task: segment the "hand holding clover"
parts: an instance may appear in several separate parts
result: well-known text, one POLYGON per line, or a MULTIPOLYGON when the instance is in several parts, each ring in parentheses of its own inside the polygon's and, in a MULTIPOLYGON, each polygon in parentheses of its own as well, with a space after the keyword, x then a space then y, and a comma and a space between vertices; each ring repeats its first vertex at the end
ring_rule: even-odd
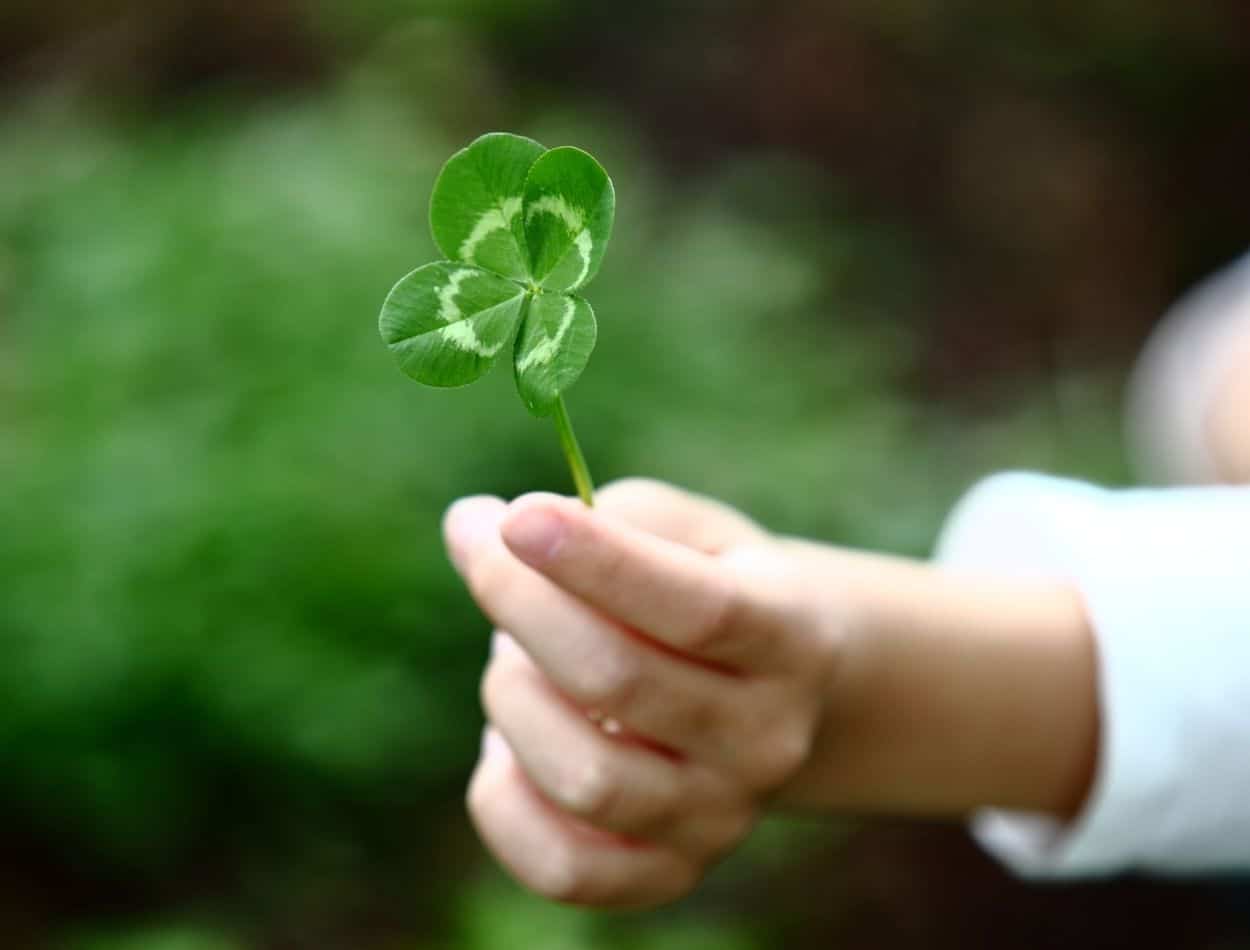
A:
POLYGON ((528 139, 493 133, 452 157, 436 181, 431 204, 432 233, 449 260, 423 266, 398 281, 381 310, 380 333, 406 373, 429 386, 460 386, 482 377, 502 354, 510 353, 518 391, 532 414, 553 415, 584 506, 557 496, 462 499, 450 508, 444 526, 450 555, 479 605, 499 630, 481 689, 489 727, 469 791, 469 810, 485 843, 519 880, 549 898, 601 906, 646 907, 684 895, 769 805, 956 815, 987 806, 1072 817, 1092 784, 1099 736, 1093 639, 1079 592, 1065 582, 965 576, 901 559, 775 537, 725 506, 655 483, 633 480, 607 487, 592 512, 592 487, 562 397, 583 370, 596 340, 594 313, 579 292, 599 269, 611 229, 615 199, 607 173, 587 154, 571 147, 548 150, 528 139))
POLYGON ((472 783, 469 807, 486 843, 520 880, 549 897, 576 902, 637 907, 682 894, 751 827, 761 805, 800 769, 818 722, 829 652, 820 638, 796 651, 782 650, 777 625, 786 622, 782 584, 752 581, 738 570, 742 554, 774 566, 776 549, 753 522, 721 506, 646 481, 619 483, 604 490, 601 519, 589 512, 593 489, 562 400, 587 363, 597 335, 593 310, 577 292, 598 272, 615 215, 613 184, 594 158, 575 148, 546 149, 529 139, 498 133, 482 137, 447 161, 433 189, 430 217, 436 244, 451 259, 422 266, 396 283, 380 313, 380 333, 405 373, 427 385, 452 387, 476 381, 509 352, 518 390, 533 415, 553 415, 584 506, 548 495, 522 500, 509 520, 499 499, 470 498, 453 505, 445 526, 453 560, 485 613, 504 628, 483 682, 488 748, 472 783))

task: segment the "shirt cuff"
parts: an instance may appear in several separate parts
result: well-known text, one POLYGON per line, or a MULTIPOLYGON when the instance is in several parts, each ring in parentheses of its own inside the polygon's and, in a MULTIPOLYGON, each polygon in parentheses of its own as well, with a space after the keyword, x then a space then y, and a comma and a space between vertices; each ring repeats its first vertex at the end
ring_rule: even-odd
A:
POLYGON ((1080 814, 1067 824, 1045 816, 990 810, 973 816, 973 833, 986 848, 1019 874, 1036 877, 1097 875, 1137 869, 1168 872, 1213 871, 1250 867, 1250 550, 1250 487, 1111 491, 1078 482, 1025 473, 1007 473, 980 482, 955 508, 938 543, 937 560, 947 568, 1020 579, 1066 580, 1080 590, 1096 640, 1101 727, 1099 756, 1092 789, 1080 814))

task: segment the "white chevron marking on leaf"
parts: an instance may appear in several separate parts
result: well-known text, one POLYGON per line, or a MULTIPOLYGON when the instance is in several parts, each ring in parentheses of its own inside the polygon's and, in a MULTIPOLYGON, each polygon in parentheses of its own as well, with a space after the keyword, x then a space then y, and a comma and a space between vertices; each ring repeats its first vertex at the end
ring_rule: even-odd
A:
POLYGON ((580 211, 569 204, 561 195, 544 195, 532 203, 526 210, 526 224, 530 223, 534 217, 541 213, 548 213, 562 220, 571 233, 576 233, 584 229, 584 218, 580 211))
POLYGON ((476 274, 475 270, 461 269, 451 273, 446 284, 436 291, 440 307, 437 316, 445 323, 450 324, 460 320, 463 315, 456 303, 455 298, 459 293, 464 281, 476 274))
POLYGON ((563 197, 556 195, 545 195, 526 208, 526 219, 528 224, 537 214, 547 213, 559 218, 573 236, 573 240, 581 259, 581 272, 572 286, 578 287, 585 281, 590 269, 593 239, 585 225, 584 217, 580 211, 569 204, 563 197))
POLYGON ((565 311, 560 325, 554 337, 546 337, 539 343, 529 350, 517 363, 518 372, 524 373, 536 365, 547 365, 554 359, 563 340, 572 325, 576 312, 576 301, 571 297, 565 297, 565 311))
POLYGON ((507 340, 503 339, 489 346, 483 343, 478 336, 471 322, 467 320, 462 320, 441 328, 438 332, 441 338, 460 350, 473 353, 484 358, 490 358, 496 355, 507 340))
POLYGON ((512 221, 521 210, 523 200, 518 196, 503 199, 499 207, 488 210, 477 221, 469 236, 465 239, 460 248, 460 258, 469 261, 474 261, 478 246, 494 231, 509 229, 512 221))
POLYGON ((575 236, 575 244, 582 260, 581 271, 573 287, 580 287, 587 277, 589 273, 591 262, 591 252, 593 248, 593 240, 588 230, 584 229, 575 236))

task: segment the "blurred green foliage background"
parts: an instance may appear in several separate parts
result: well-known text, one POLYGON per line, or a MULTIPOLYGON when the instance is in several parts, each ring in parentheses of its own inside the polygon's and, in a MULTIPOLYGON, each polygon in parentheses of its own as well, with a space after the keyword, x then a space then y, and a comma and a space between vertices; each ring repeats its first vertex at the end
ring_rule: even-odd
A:
POLYGON ((19 1, 0 10, 0 838, 0 945, 95 950, 249 950, 253 948, 658 948, 1033 946, 1215 946, 1236 929, 1220 897, 1195 886, 1119 883, 1032 891, 1009 881, 950 828, 884 823, 770 823, 692 899, 659 914, 599 916, 543 905, 503 880, 472 837, 460 801, 481 725, 475 690, 489 632, 443 558, 437 519, 458 494, 570 488, 553 432, 522 411, 505 372, 459 394, 420 389, 399 374, 376 336, 376 312, 392 281, 434 253, 425 222, 427 194, 441 162, 480 131, 501 128, 592 150, 615 177, 620 202, 614 243, 595 289, 600 347, 569 402, 595 476, 651 475, 727 499, 778 530, 923 556, 950 505, 976 476, 1005 467, 1034 467, 1115 482, 1129 479, 1118 432, 1119 385, 1135 346, 1176 291, 1235 252, 1249 233, 1250 20, 1240 3, 894 3, 608 2, 254 0, 253 4, 19 1))

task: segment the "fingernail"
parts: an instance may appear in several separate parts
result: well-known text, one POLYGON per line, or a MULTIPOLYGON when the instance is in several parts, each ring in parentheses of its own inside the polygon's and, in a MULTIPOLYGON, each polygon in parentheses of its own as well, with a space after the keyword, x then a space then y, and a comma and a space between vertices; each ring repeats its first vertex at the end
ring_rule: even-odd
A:
POLYGON ((523 510, 509 518, 504 527, 504 539, 510 549, 522 560, 535 565, 543 563, 553 556, 564 538, 565 530, 562 519, 550 510, 540 507, 531 507, 523 510))
POLYGON ((502 504, 492 499, 475 497, 458 500, 449 508, 444 520, 444 529, 450 555, 458 569, 463 570, 472 551, 485 542, 498 530, 498 524, 504 509, 502 504))

